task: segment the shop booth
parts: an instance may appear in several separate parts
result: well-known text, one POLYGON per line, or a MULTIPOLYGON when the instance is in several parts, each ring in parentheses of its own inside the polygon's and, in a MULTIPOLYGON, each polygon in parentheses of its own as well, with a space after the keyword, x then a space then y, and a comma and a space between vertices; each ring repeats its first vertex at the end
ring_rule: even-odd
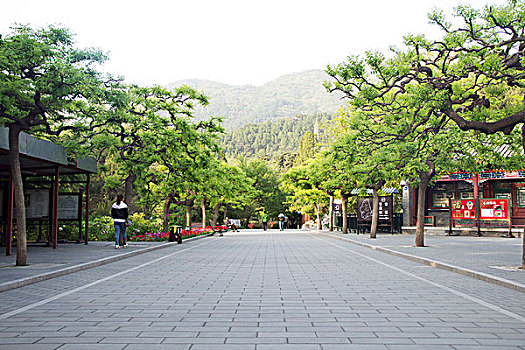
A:
MULTIPOLYGON (((450 203, 455 203, 458 207, 460 202, 468 204, 476 199, 484 200, 491 199, 506 199, 506 210, 510 226, 521 226, 525 224, 525 171, 488 170, 477 173, 460 172, 449 174, 438 179, 436 183, 427 190, 425 212, 425 226, 448 226, 451 218, 450 203)), ((416 224, 417 187, 410 190, 410 199, 405 203, 410 205, 404 208, 409 210, 409 223, 404 223, 412 226, 416 224)), ((469 219, 470 214, 465 211, 465 220, 469 219)), ((406 192, 408 187, 404 187, 406 192)))

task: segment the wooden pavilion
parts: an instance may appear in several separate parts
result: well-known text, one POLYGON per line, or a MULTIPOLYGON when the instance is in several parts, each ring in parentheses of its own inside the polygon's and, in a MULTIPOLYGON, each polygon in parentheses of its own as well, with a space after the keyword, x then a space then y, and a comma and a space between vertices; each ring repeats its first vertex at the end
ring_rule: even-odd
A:
MULTIPOLYGON (((19 145, 20 151, 20 162, 23 179, 26 208, 26 221, 39 224, 39 235, 37 241, 46 243, 56 249, 58 241, 58 234, 59 220, 78 223, 78 242, 84 241, 88 245, 89 225, 89 199, 90 175, 97 172, 97 164, 95 159, 90 157, 80 158, 69 158, 65 147, 21 132, 19 145), (68 184, 69 193, 60 192, 60 184, 68 184), (42 236, 42 229, 45 224, 49 227, 47 239, 42 236), (83 226, 83 217, 85 221, 83 226)), ((15 217, 14 198, 9 159, 9 148, 8 129, 0 126, 0 219, 2 231, 0 238, 0 243, 6 247, 6 255, 11 255, 11 249, 13 241, 13 228, 16 223, 15 217)))

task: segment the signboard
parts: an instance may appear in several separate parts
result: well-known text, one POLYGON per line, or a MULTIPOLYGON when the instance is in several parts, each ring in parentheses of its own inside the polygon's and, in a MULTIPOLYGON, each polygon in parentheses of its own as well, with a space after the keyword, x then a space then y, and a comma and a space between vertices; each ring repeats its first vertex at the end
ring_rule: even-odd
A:
POLYGON ((26 218, 31 219, 45 218, 49 217, 49 190, 26 190, 24 195, 25 199, 26 214, 26 218))
POLYGON ((333 203, 333 211, 334 215, 339 216, 343 215, 342 214, 342 204, 340 203, 333 203))
MULTIPOLYGON (((479 173, 479 180, 500 179, 514 179, 525 178, 525 170, 514 171, 500 170, 491 170, 487 171, 483 171, 479 173)), ((446 181, 469 180, 473 180, 474 177, 472 173, 467 173, 460 172, 456 173, 453 173, 440 177, 438 181, 446 181)))
POLYGON ((480 199, 480 220, 509 220, 509 212, 508 199, 480 199))
POLYGON ((380 196, 379 199, 379 220, 382 221, 392 221, 393 217, 393 197, 391 196, 380 196))
MULTIPOLYGON (((372 221, 373 203, 373 197, 360 197, 357 201, 357 212, 359 221, 372 221)), ((378 221, 387 221, 391 222, 393 219, 393 196, 379 196, 379 214, 378 221)))
POLYGON ((78 219, 79 203, 79 195, 59 195, 58 200, 58 219, 78 219))
POLYGON ((480 220, 509 220, 510 216, 509 211, 509 199, 505 198, 497 198, 495 199, 481 199, 477 200, 473 199, 465 200, 452 200, 452 217, 454 220, 459 219, 463 219, 472 220, 477 219, 476 204, 479 200, 480 214, 480 220))
POLYGON ((441 176, 439 179, 439 181, 448 181, 467 180, 472 180, 473 178, 473 174, 471 173, 467 173, 459 172, 457 173, 453 173, 446 175, 441 176))
POLYGON ((476 199, 468 199, 466 200, 452 200, 452 219, 477 219, 476 212, 476 199))

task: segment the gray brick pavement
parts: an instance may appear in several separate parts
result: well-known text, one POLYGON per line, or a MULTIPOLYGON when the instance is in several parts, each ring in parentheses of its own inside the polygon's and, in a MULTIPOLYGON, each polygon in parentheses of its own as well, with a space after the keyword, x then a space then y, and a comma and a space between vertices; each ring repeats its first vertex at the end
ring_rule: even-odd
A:
POLYGON ((477 298, 525 317, 522 293, 445 271, 423 266, 414 262, 315 234, 302 232, 279 232, 226 234, 225 235, 165 249, 0 294, 9 305, 3 307, 10 310, 21 306, 15 296, 37 292, 41 299, 57 293, 56 283, 67 290, 92 281, 119 273, 116 277, 7 318, 0 321, 0 348, 40 348, 81 349, 252 349, 417 349, 494 348, 525 349, 525 322, 478 303, 477 298), (140 268, 135 267, 172 253, 176 254, 140 268), (477 299, 466 298, 462 295, 472 291, 477 299))
POLYGON ((525 285, 525 270, 518 270, 517 267, 521 265, 522 247, 522 238, 487 237, 455 236, 425 236, 425 247, 421 248, 415 247, 415 235, 402 235, 378 234, 376 239, 370 239, 368 234, 348 234, 344 235, 338 231, 331 232, 323 231, 324 233, 356 243, 369 245, 375 247, 385 248, 393 251, 434 261, 442 262, 457 267, 508 280, 517 284, 525 285))

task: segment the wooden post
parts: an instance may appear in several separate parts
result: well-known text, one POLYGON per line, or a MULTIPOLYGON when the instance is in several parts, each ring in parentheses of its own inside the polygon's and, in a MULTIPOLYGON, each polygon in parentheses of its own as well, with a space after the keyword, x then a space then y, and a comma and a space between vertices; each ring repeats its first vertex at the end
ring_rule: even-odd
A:
POLYGON ((53 190, 53 197, 52 220, 52 230, 51 234, 52 242, 52 248, 55 249, 57 248, 58 225, 58 197, 59 193, 58 188, 59 190, 59 169, 57 166, 55 169, 55 174, 53 190))
POLYGON ((480 174, 476 173, 473 178, 473 190, 474 198, 476 205, 476 213, 477 217, 476 219, 477 233, 478 237, 481 236, 480 226, 481 224, 480 216, 481 210, 480 211, 479 190, 479 175, 480 174))
POLYGON ((39 232, 37 240, 38 243, 45 243, 45 241, 43 237, 43 222, 40 218, 39 223, 39 232))
POLYGON ((86 194, 86 207, 85 226, 85 245, 89 244, 88 243, 89 235, 89 211, 90 191, 90 174, 87 174, 86 194))
POLYGON ((78 234, 77 243, 80 243, 82 240, 82 217, 83 209, 82 211, 83 206, 82 201, 83 203, 83 190, 81 187, 79 192, 78 209, 77 215, 78 219, 78 234))
POLYGON ((448 235, 451 236, 452 234, 453 219, 452 212, 452 196, 448 196, 449 208, 449 228, 448 235))
POLYGON ((6 241, 6 256, 10 256, 12 252, 12 242, 13 220, 13 216, 14 194, 14 190, 13 186, 12 173, 9 177, 8 194, 8 199, 7 218, 6 241))
POLYGON ((480 237, 482 236, 480 229, 481 224, 480 217, 481 212, 480 207, 480 202, 479 198, 477 198, 475 199, 476 207, 476 220, 477 232, 477 236, 480 237))
POLYGON ((476 173, 473 178, 473 189, 474 199, 478 199, 479 197, 479 175, 480 174, 476 173))

